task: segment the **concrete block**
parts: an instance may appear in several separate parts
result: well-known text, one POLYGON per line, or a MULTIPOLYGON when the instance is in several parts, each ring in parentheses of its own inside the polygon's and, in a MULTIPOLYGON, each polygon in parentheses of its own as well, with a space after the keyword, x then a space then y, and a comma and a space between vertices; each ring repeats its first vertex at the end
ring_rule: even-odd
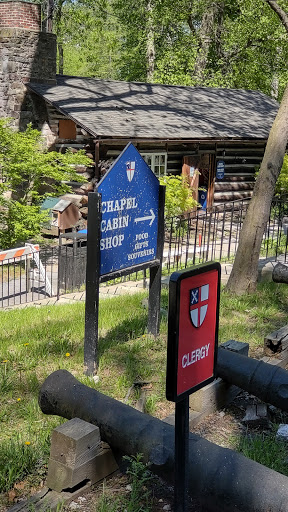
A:
POLYGON ((283 440, 288 441, 288 424, 280 424, 276 434, 276 439, 281 440, 283 440))
POLYGON ((229 403, 239 394, 240 390, 237 386, 231 385, 219 378, 214 381, 201 389, 190 395, 189 400, 189 404, 191 409, 201 412, 204 411, 207 415, 220 409, 227 405, 229 403))
POLYGON ((268 335, 264 339, 264 354, 267 356, 276 356, 280 359, 286 359, 288 351, 288 324, 279 329, 274 331, 268 335))

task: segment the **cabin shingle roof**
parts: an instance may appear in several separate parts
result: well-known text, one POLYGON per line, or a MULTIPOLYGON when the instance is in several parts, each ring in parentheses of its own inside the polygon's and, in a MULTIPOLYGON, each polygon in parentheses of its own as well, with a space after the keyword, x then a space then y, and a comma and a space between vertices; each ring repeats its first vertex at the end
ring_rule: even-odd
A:
POLYGON ((127 82, 65 76, 57 76, 57 85, 52 85, 33 83, 27 84, 29 89, 41 96, 58 110, 84 128, 93 136, 97 137, 167 139, 267 139, 269 132, 278 109, 278 103, 261 92, 245 90, 175 86, 145 83, 127 82))

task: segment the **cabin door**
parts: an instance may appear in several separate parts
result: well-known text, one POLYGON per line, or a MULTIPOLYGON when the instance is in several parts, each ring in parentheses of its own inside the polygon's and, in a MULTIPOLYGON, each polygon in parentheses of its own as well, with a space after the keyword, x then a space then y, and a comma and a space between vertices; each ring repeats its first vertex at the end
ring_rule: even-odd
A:
POLYGON ((212 154, 203 154, 201 155, 186 156, 183 158, 182 175, 186 177, 190 186, 193 190, 193 196, 201 205, 203 209, 213 206, 214 185, 215 177, 215 156, 212 154))

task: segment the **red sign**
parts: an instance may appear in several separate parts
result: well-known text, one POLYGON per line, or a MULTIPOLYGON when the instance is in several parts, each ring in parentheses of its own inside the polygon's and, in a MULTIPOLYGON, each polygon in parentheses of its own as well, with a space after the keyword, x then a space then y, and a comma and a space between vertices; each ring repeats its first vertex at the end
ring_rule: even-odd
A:
POLYGON ((220 283, 220 263, 211 263, 196 267, 191 270, 172 274, 169 287, 168 347, 167 358, 167 377, 166 394, 168 399, 175 401, 203 386, 214 379, 214 370, 215 366, 218 340, 218 311, 220 283))

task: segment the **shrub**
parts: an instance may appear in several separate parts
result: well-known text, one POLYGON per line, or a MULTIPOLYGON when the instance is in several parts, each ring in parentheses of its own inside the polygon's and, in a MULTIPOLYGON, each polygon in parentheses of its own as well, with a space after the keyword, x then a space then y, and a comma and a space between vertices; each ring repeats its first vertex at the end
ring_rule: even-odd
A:
POLYGON ((9 119, 0 119, 0 210, 1 214, 0 233, 0 246, 4 249, 25 241, 39 233, 41 224, 43 220, 43 213, 40 213, 40 204, 45 196, 45 189, 53 187, 50 195, 57 195, 69 192, 70 188, 63 182, 77 180, 78 176, 74 168, 74 164, 91 165, 91 161, 81 150, 75 154, 69 151, 63 154, 47 150, 44 145, 41 133, 29 124, 24 132, 17 132, 9 125, 9 119))
POLYGON ((166 186, 165 205, 165 216, 168 217, 179 216, 186 212, 191 210, 199 204, 193 197, 193 190, 189 185, 185 177, 179 176, 168 175, 160 178, 160 184, 166 186))

